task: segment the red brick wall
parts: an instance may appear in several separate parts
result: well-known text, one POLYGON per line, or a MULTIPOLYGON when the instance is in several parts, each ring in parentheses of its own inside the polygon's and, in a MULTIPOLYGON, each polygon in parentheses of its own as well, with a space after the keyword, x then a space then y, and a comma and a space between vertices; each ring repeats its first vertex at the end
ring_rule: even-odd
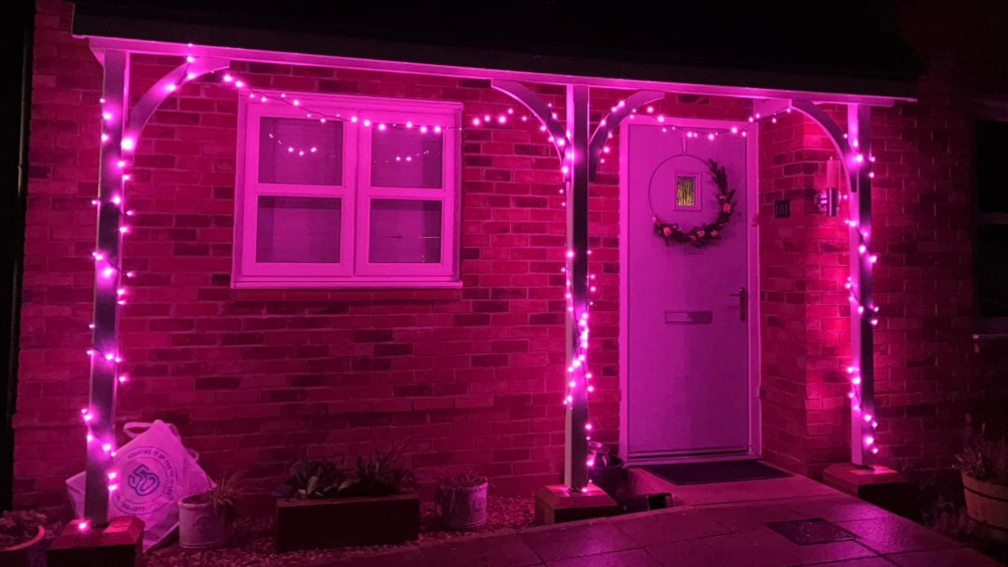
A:
MULTIPOLYGON (((491 476, 498 491, 527 490, 559 479, 562 470, 564 329, 562 261, 565 227, 557 157, 534 122, 464 131, 461 242, 461 290, 328 291, 234 290, 230 288, 237 104, 235 91, 208 78, 185 86, 163 104, 143 133, 125 198, 137 214, 123 248, 126 268, 136 271, 121 318, 121 350, 131 382, 120 390, 119 421, 161 419, 175 423, 212 473, 243 467, 264 489, 274 486, 297 456, 355 455, 410 438, 409 457, 426 480, 444 471, 472 469, 491 476)), ((87 368, 95 213, 89 202, 96 195, 101 69, 84 43, 70 38, 68 6, 44 0, 39 5, 30 158, 32 163, 17 430, 16 491, 18 506, 56 506, 63 501, 62 481, 83 467, 83 434, 77 410, 87 402, 87 368)), ((597 274, 591 361, 598 379, 591 407, 596 439, 615 444, 618 438, 618 152, 612 152, 591 189, 592 271, 597 274)), ((240 63, 233 67, 258 88, 460 101, 466 117, 503 111, 514 103, 481 80, 240 63)), ((658 105, 661 111, 681 116, 718 118, 747 116, 748 102, 680 95, 658 105)), ((171 58, 135 57, 130 71, 134 97, 179 62, 171 58)), ((593 95, 594 121, 624 94, 598 91, 593 95)), ((563 87, 539 85, 535 87, 563 115, 563 87)))
MULTIPOLYGON (((948 468, 959 449, 964 416, 970 412, 980 419, 1004 424, 1003 408, 1008 401, 1008 385, 1004 370, 1008 355, 995 344, 974 353, 974 324, 972 248, 975 207, 972 126, 964 109, 968 98, 937 74, 924 78, 919 84, 919 101, 873 111, 873 152, 877 159, 873 193, 874 247, 880 258, 875 270, 876 302, 881 308, 875 343, 879 462, 902 470, 948 468)), ((764 449, 769 459, 795 470, 816 476, 827 463, 847 460, 849 416, 846 378, 841 371, 848 363, 848 305, 842 283, 846 277, 846 227, 813 212, 811 187, 823 187, 826 158, 834 154, 819 127, 796 115, 760 129, 760 181, 764 449), (792 199, 792 218, 773 219, 773 201, 786 198, 792 199)), ((846 118, 842 111, 834 117, 844 127, 846 118)))
MULTIPOLYGON (((825 186, 826 161, 837 154, 819 127, 796 112, 771 124, 763 123, 760 130, 760 178, 759 201, 761 310, 763 446, 767 459, 803 474, 817 475, 826 463, 847 460, 847 378, 843 370, 849 363, 849 305, 844 283, 848 274, 847 229, 841 218, 830 218, 817 212, 814 200, 816 189, 825 186), (774 218, 774 203, 780 200, 790 200, 790 218, 774 218)), ((842 122, 846 119, 841 112, 835 119, 842 122)))

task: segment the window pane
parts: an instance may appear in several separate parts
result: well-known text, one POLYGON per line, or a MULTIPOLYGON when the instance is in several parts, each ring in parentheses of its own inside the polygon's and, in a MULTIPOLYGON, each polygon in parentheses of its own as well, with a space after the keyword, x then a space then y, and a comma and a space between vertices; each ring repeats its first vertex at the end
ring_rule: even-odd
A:
POLYGON ((371 203, 369 253, 369 261, 373 263, 441 263, 442 215, 442 203, 438 201, 375 199, 371 203))
POLYGON ((263 263, 338 263, 340 259, 341 215, 342 199, 334 198, 283 197, 260 196, 258 202, 258 231, 256 235, 256 261, 263 263))
POLYGON ((324 123, 316 120, 264 117, 260 120, 259 183, 341 186, 342 182, 343 148, 343 124, 337 120, 324 123))
POLYGON ((1003 213, 1008 212, 1008 170, 1006 158, 1008 154, 1008 123, 982 121, 977 123, 976 132, 977 160, 977 184, 979 195, 979 211, 989 213, 998 212, 1003 213))
POLYGON ((372 134, 372 150, 371 185, 377 187, 416 188, 441 188, 443 160, 442 151, 443 137, 440 132, 436 133, 420 127, 389 126, 384 128, 374 127, 372 134))
POLYGON ((1008 317, 1008 225, 980 225, 978 229, 976 263, 978 304, 981 317, 1008 317))

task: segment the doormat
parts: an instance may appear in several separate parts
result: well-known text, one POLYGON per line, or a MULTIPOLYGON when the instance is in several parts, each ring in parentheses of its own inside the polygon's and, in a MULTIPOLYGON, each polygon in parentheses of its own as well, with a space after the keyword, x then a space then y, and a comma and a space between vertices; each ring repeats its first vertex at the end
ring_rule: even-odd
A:
POLYGON ((649 465, 640 467, 676 485, 692 485, 759 480, 767 480, 793 476, 755 460, 744 460, 742 461, 733 461, 660 465, 649 465))
POLYGON ((766 523, 767 527, 800 546, 830 543, 857 539, 854 534, 836 525, 821 518, 776 522, 766 523))

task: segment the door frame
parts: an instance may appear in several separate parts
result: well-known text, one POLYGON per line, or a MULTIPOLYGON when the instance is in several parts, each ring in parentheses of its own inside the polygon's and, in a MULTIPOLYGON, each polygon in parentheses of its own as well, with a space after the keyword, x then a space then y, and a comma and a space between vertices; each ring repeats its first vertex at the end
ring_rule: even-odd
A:
POLYGON ((759 124, 742 121, 672 118, 677 126, 728 129, 733 127, 746 128, 746 151, 747 189, 745 193, 747 217, 745 221, 749 245, 747 252, 747 287, 750 299, 748 345, 749 349, 748 376, 750 406, 749 449, 746 454, 704 456, 700 455, 630 458, 629 453, 630 418, 629 413, 628 360, 629 318, 627 309, 629 294, 628 252, 627 246, 629 213, 628 198, 628 157, 629 129, 635 125, 661 125, 654 116, 635 115, 634 120, 626 122, 619 141, 619 181, 620 185, 619 242, 619 367, 620 407, 619 452, 627 464, 639 464, 746 459, 761 456, 761 437, 760 385, 761 379, 759 258, 759 235, 757 223, 759 208, 758 196, 759 166, 758 142, 759 124))

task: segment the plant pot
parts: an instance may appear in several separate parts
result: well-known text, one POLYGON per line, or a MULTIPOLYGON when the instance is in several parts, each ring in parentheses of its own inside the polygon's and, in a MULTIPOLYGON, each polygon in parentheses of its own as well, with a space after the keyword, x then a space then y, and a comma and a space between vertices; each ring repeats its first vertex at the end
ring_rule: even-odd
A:
POLYGON ((977 480, 963 473, 962 478, 967 514, 971 519, 985 527, 992 538, 1001 541, 1008 541, 1008 487, 977 480))
POLYGON ((304 549, 397 544, 417 539, 419 535, 420 517, 419 497, 415 494, 377 497, 358 497, 311 500, 289 499, 278 499, 276 506, 276 549, 281 552, 304 549))
POLYGON ((31 539, 18 545, 6 548, 0 549, 0 565, 7 567, 45 567, 45 551, 41 544, 45 538, 46 532, 42 526, 39 526, 37 535, 31 539))
POLYGON ((478 485, 469 487, 463 486, 444 488, 439 488, 435 495, 443 524, 449 529, 458 531, 475 530, 486 524, 487 518, 487 481, 478 485))
POLYGON ((227 542, 231 529, 231 523, 225 515, 217 512, 212 502, 203 494, 185 498, 178 504, 179 510, 179 544, 182 549, 199 550, 216 549, 224 546, 227 542))

